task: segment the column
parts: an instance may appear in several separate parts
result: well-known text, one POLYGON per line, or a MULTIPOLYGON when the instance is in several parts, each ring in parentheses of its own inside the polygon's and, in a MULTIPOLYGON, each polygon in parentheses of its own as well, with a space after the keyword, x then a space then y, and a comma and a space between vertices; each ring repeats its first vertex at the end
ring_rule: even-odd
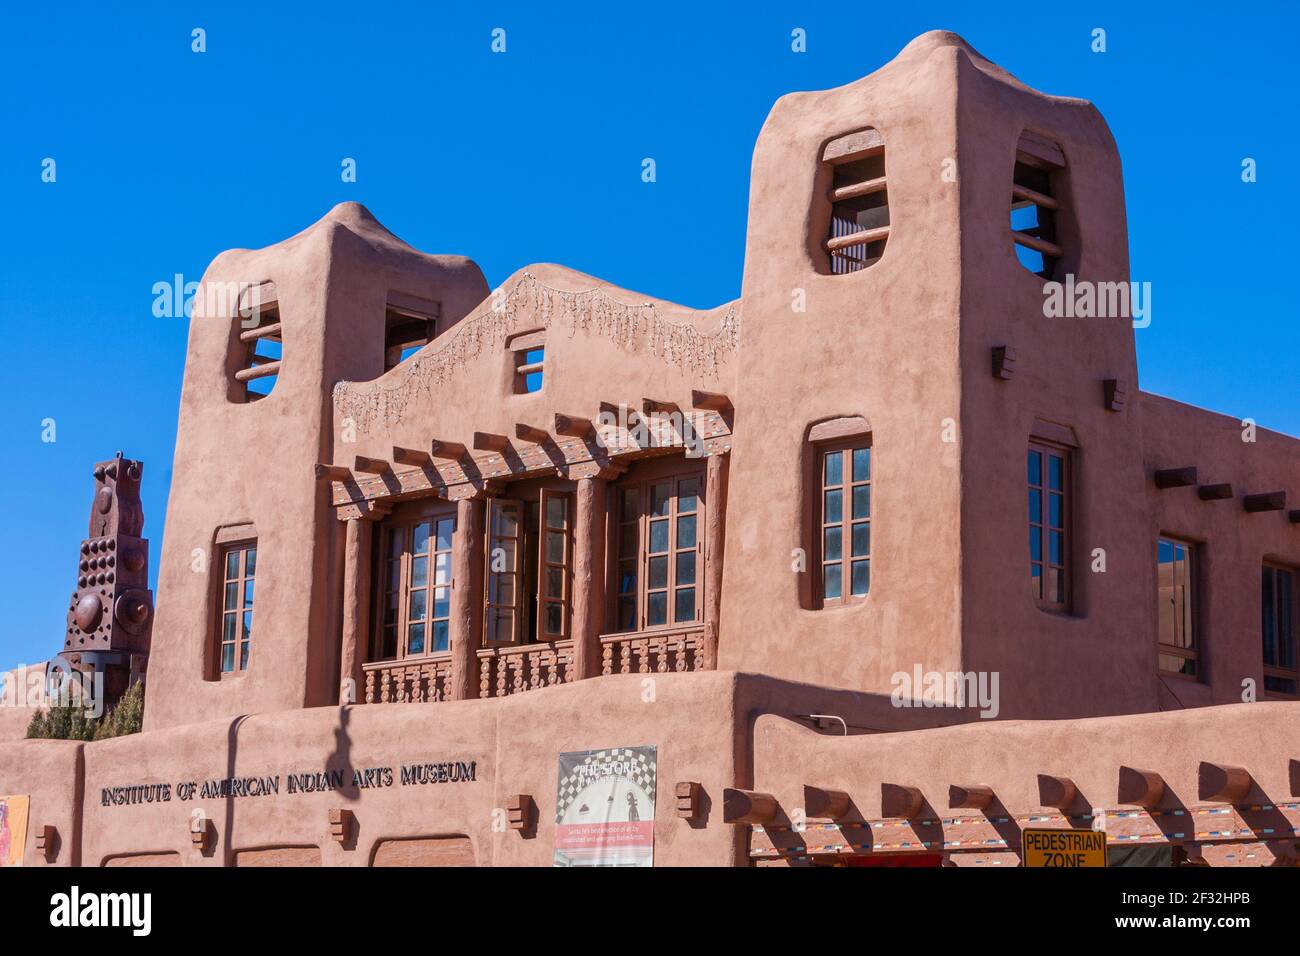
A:
POLYGON ((605 523, 607 483, 602 477, 582 477, 577 479, 574 537, 571 628, 573 652, 573 680, 579 680, 599 676, 601 672, 601 650, 599 638, 604 615, 605 595, 605 523))
POLYGON ((705 528, 705 567, 704 580, 705 588, 703 614, 705 630, 698 669, 717 669, 722 577, 725 542, 725 518, 729 465, 729 454, 716 452, 707 459, 705 490, 706 523, 705 528))
POLYGON ((363 517, 347 518, 344 554, 343 609, 339 704, 363 702, 364 692, 363 664, 368 640, 371 574, 370 569, 371 546, 373 522, 363 517))
POLYGON ((482 645, 485 510, 487 501, 482 495, 458 500, 452 559, 452 588, 449 631, 451 654, 451 677, 450 698, 454 700, 477 698, 479 679, 477 651, 482 645))

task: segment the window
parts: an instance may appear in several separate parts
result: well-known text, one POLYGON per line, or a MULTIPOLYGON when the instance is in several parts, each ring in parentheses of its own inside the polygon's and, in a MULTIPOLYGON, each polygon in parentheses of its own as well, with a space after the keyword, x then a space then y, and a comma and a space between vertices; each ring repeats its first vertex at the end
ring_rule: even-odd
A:
POLYGON ((248 669, 250 660, 257 547, 255 541, 225 545, 222 552, 223 581, 218 662, 220 675, 243 673, 248 669))
POLYGON ((380 610, 375 645, 372 649, 372 658, 378 660, 420 657, 449 650, 450 599, 454 518, 451 514, 425 514, 386 525, 382 545, 385 561, 381 569, 380 610))
POLYGON ((1026 269, 1046 279, 1053 278, 1057 263, 1063 254, 1057 242, 1056 216, 1061 204, 1052 191, 1056 172, 1064 168, 1064 156, 1056 145, 1026 131, 1019 142, 1014 166, 1010 213, 1010 228, 1017 258, 1026 269))
POLYGON ((495 645, 563 640, 570 635, 572 555, 572 502, 569 493, 544 488, 536 501, 497 499, 490 501, 487 543, 486 640, 495 645))
POLYGON ((251 403, 266 397, 273 389, 283 361, 282 328, 276 287, 273 282, 265 282, 245 290, 240 300, 234 381, 230 400, 239 403, 251 403))
POLYGON ((867 596, 870 586, 871 502, 871 448, 866 444, 849 443, 836 446, 821 446, 819 454, 820 492, 818 550, 819 592, 823 606, 843 604, 867 596))
POLYGON ((699 622, 702 618, 703 603, 698 592, 702 583, 703 527, 703 477, 699 472, 619 485, 616 491, 615 549, 614 630, 623 632, 699 622))
POLYGON ((830 226, 824 247, 829 256, 831 274, 844 274, 859 271, 874 264, 883 256, 890 225, 883 139, 877 130, 867 129, 830 141, 823 152, 823 161, 831 166, 829 199, 831 204, 830 226))
POLYGON ((1157 546, 1158 600, 1158 658, 1160 671, 1195 678, 1198 673, 1198 643, 1196 619, 1198 598, 1196 547, 1192 544, 1169 537, 1159 537, 1157 546))
POLYGON ((1261 596, 1264 678, 1265 692, 1295 697, 1300 689, 1300 670, 1298 666, 1297 641, 1299 629, 1297 618, 1297 572, 1293 569, 1267 564, 1262 567, 1262 591, 1261 596))
POLYGON ((384 367, 386 371, 398 365, 436 337, 439 306, 437 302, 398 292, 390 292, 385 313, 384 367))
POLYGON ((1027 472, 1028 488, 1029 544, 1032 593, 1040 606, 1055 610, 1067 610, 1070 598, 1069 588, 1070 582, 1067 535, 1069 464, 1069 452, 1061 448, 1032 442, 1029 447, 1027 472))
POLYGON ((518 394, 534 393, 541 390, 543 383, 543 368, 545 347, 545 330, 539 330, 512 336, 506 344, 512 355, 513 367, 513 391, 518 394))

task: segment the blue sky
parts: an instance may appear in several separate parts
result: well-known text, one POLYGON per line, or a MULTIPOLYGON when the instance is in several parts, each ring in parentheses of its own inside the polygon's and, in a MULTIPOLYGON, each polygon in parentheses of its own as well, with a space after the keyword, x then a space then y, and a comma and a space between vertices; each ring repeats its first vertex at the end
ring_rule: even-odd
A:
POLYGON ((1292 289, 1298 198, 1294 4, 1173 5, 1159 14, 1134 3, 1042 4, 1027 18, 1024 4, 594 4, 554 11, 549 4, 317 3, 290 14, 271 4, 10 5, 0 37, 0 187, 8 217, 0 262, 0 306, 10 387, 1 419, 14 489, 3 522, 2 571, 12 594, 0 623, 0 666, 43 660, 59 650, 79 540, 87 531, 92 463, 119 450, 145 461, 146 532, 157 572, 186 340, 185 320, 154 318, 152 286, 179 273, 194 282, 222 249, 268 245, 297 232, 343 199, 361 200, 395 233, 424 251, 470 255, 494 284, 530 261, 557 261, 636 290, 696 307, 711 307, 740 293, 751 146, 772 102, 787 91, 837 86, 872 71, 925 29, 950 28, 1034 88, 1092 99, 1110 123, 1124 163, 1133 278, 1153 282, 1153 325, 1137 333, 1142 387, 1300 435, 1300 337, 1292 289), (357 160, 357 183, 340 181, 342 158, 357 160), (491 53, 491 30, 506 29, 507 53, 491 53), (656 159, 657 183, 641 183, 641 160, 656 159), (789 34, 806 29, 808 52, 792 53, 789 34), (1258 163, 1257 183, 1240 181, 1245 156, 1258 163), (1091 31, 1106 29, 1107 52, 1091 52, 1091 31), (195 27, 206 29, 207 53, 190 51, 195 27), (56 183, 40 180, 46 157, 56 160, 56 183), (57 441, 42 442, 44 419, 55 419, 57 441))

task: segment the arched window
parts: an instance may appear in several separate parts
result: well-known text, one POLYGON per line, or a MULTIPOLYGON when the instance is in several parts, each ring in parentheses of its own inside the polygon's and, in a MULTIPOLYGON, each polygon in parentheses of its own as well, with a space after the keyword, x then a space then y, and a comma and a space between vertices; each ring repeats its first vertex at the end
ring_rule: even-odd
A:
POLYGON ((264 282, 259 285, 250 287, 241 294, 238 315, 237 358, 231 399, 237 403, 254 402, 266 397, 273 389, 283 361, 282 330, 277 290, 274 282, 264 282))
POLYGON ((871 582, 872 481, 872 445, 870 427, 861 416, 848 416, 818 423, 809 429, 806 455, 810 512, 810 546, 807 550, 812 583, 808 591, 807 606, 818 608, 845 605, 861 601, 869 594, 871 582))
POLYGON ((823 246, 828 255, 831 274, 843 274, 859 271, 876 263, 883 255, 890 227, 883 138, 877 130, 868 128, 833 140, 824 147, 822 161, 830 166, 830 194, 831 212, 829 230, 823 246))
POLYGON ((1064 155, 1057 145, 1026 131, 1019 140, 1014 167, 1010 213, 1011 235, 1018 260, 1026 269, 1046 279, 1052 279, 1064 251, 1058 242, 1057 218, 1060 208, 1059 189, 1055 188, 1065 164, 1064 155))

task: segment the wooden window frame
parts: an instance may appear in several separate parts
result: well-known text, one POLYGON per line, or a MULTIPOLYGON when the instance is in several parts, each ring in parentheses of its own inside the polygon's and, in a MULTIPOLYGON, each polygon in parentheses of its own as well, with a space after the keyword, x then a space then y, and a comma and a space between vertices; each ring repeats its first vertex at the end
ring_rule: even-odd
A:
POLYGON ((1077 449, 1038 437, 1031 437, 1025 459, 1026 505, 1025 515, 1029 532, 1031 581, 1037 581, 1036 593, 1031 589, 1038 607, 1043 610, 1069 614, 1074 598, 1072 549, 1073 543, 1072 509, 1074 478, 1073 470, 1077 449), (1064 593, 1061 600, 1049 599, 1046 594, 1048 571, 1059 569, 1064 593), (1051 489, 1048 484, 1050 472, 1049 457, 1055 455, 1061 459, 1061 489, 1051 489), (1050 524, 1049 498, 1050 494, 1060 494, 1062 501, 1060 526, 1050 524), (1051 531, 1058 531, 1061 535, 1061 563, 1055 565, 1050 559, 1051 531), (1041 454, 1039 483, 1034 485, 1028 472, 1028 456, 1033 453, 1041 454), (1033 493, 1039 492, 1038 520, 1033 518, 1033 493), (1034 559, 1033 542, 1037 532, 1040 558, 1034 559), (1032 573, 1036 565, 1041 571, 1036 579, 1032 573))
MULTIPOLYGON (((1061 210, 1060 191, 1056 186, 1066 165, 1064 154, 1055 143, 1026 131, 1018 142, 1013 169, 1010 211, 1012 217, 1018 209, 1034 208, 1036 225, 1028 229, 1018 229, 1008 220, 1015 255, 1015 245, 1037 252, 1043 261, 1043 269, 1033 273, 1046 280, 1054 279, 1064 252, 1059 242, 1058 217, 1061 210)), ((1016 255, 1017 262, 1024 269, 1031 271, 1016 255)))
POLYGON ((450 616, 451 598, 455 583, 453 576, 456 526, 456 511, 445 505, 410 510, 399 516, 391 516, 381 524, 376 544, 376 582, 368 662, 372 663, 445 657, 450 651, 450 616), (416 621, 412 620, 412 594, 418 591, 424 592, 424 613, 418 623, 423 625, 423 647, 414 653, 410 649, 410 628, 416 621), (417 553, 414 549, 414 536, 417 526, 427 522, 430 526, 426 549, 417 553), (434 648, 438 622, 445 622, 449 645, 443 651, 434 648), (447 548, 438 547, 438 527, 443 521, 451 523, 447 548), (437 614, 437 589, 446 589, 447 614, 437 614), (417 559, 425 562, 424 584, 416 585, 414 581, 417 559), (385 654, 385 631, 393 629, 393 655, 385 654), (386 619, 391 595, 396 595, 395 613, 391 625, 386 619), (445 583, 439 583, 438 566, 440 557, 445 556, 445 583), (393 579, 394 571, 399 576, 395 586, 393 579))
POLYGON ((813 503, 814 519, 810 552, 813 573, 812 596, 816 608, 848 607, 865 602, 870 595, 872 512, 874 494, 872 472, 874 468, 871 434, 859 434, 815 441, 811 487, 816 491, 813 503), (852 593, 852 567, 859 562, 865 562, 867 567, 867 589, 861 594, 852 593), (853 528, 865 524, 867 531, 867 549, 865 555, 853 555, 853 528), (828 560, 826 553, 826 533, 833 529, 838 529, 840 540, 839 558, 828 560), (840 454, 840 480, 834 484, 827 484, 826 468, 828 455, 840 454), (838 596, 826 597, 827 567, 836 564, 840 583, 838 596), (833 521, 827 519, 827 493, 840 491, 840 519, 833 521), (866 488, 867 509, 865 516, 854 515, 854 490, 866 488), (857 477, 854 464, 856 451, 867 451, 867 475, 865 480, 857 477))
POLYGON ((217 613, 214 647, 214 673, 219 680, 235 679, 247 673, 251 666, 252 618, 255 606, 256 558, 258 547, 257 538, 245 538, 219 542, 218 548, 219 562, 218 566, 217 613), (225 638, 225 626, 227 617, 235 618, 235 637, 228 642, 225 638), (232 583, 236 588, 237 607, 227 608, 227 592, 232 583), (224 669, 224 650, 227 645, 232 647, 232 670, 224 669), (239 554, 235 577, 230 577, 228 571, 229 556, 239 554), (254 570, 248 572, 249 552, 253 555, 254 570))
POLYGON ((1264 692, 1266 696, 1291 701, 1300 697, 1300 592, 1300 569, 1274 561, 1264 561, 1261 570, 1261 645, 1265 635, 1267 610, 1264 603, 1264 585, 1263 576, 1272 571, 1274 579, 1271 611, 1276 630, 1275 645, 1280 653, 1281 646, 1283 611, 1287 614, 1290 631, 1291 667, 1269 662, 1261 650, 1263 673, 1265 680, 1264 692), (1286 575, 1290 582, 1290 608, 1283 608, 1281 590, 1277 585, 1280 575, 1286 575), (1291 681, 1294 691, 1273 690, 1267 687, 1268 678, 1291 681))
POLYGON ((705 530, 707 525, 706 470, 702 466, 649 470, 612 486, 610 499, 609 596, 607 611, 607 633, 626 634, 679 630, 702 626, 705 602, 705 530), (670 484, 669 509, 667 515, 651 515, 649 507, 652 486, 670 484), (668 522, 667 550, 650 552, 651 523, 668 522), (663 594, 665 621, 660 624, 648 624, 651 594, 663 594), (683 591, 693 591, 694 608, 690 620, 677 620, 678 601, 683 591), (665 559, 666 568, 663 586, 649 587, 650 560, 665 559), (695 482, 695 510, 681 511, 682 484, 695 482), (694 518, 694 543, 682 547, 680 541, 681 518, 694 518), (621 616, 629 598, 635 601, 635 627, 623 628, 621 616), (692 580, 682 580, 681 555, 693 555, 692 580), (630 564, 636 569, 632 590, 623 590, 622 570, 630 564), (627 518, 624 506, 624 495, 635 490, 637 498, 633 517, 627 518), (628 555, 623 536, 626 528, 634 528, 634 554, 628 555))
POLYGON ((508 339, 506 347, 511 352, 512 370, 512 387, 515 394, 536 394, 544 390, 546 378, 544 368, 545 364, 546 330, 541 329, 517 334, 508 339), (534 375, 538 376, 535 388, 529 388, 530 379, 534 375))
POLYGON ((821 246, 827 256, 830 275, 845 275, 865 270, 879 262, 886 250, 891 227, 883 136, 875 129, 867 128, 830 140, 823 149, 822 161, 828 168, 829 220, 821 246), (855 204, 865 201, 873 203, 869 208, 883 210, 883 214, 873 217, 884 221, 863 229, 854 221, 862 210, 853 209, 850 216, 836 210, 845 204, 855 204), (846 171, 858 164, 866 164, 866 178, 857 178, 846 171), (879 203, 868 197, 881 196, 879 203))
POLYGON ((390 290, 385 309, 384 365, 385 372, 397 366, 407 358, 406 352, 420 349, 437 337, 440 306, 438 302, 390 290))
POLYGON ((500 647, 561 641, 571 637, 572 601, 574 494, 567 489, 542 487, 536 500, 517 498, 499 498, 488 501, 485 535, 484 647, 500 647), (514 567, 493 570, 494 552, 503 540, 514 543, 514 567), (515 534, 502 536, 497 530, 497 515, 504 512, 515 513, 515 534), (562 526, 551 526, 548 514, 552 502, 562 502, 564 514, 562 526), (552 605, 560 608, 560 630, 556 632, 547 631, 547 610, 552 605), (554 595, 547 592, 548 569, 557 570, 560 576, 560 595, 554 595), (530 539, 536 545, 536 561, 534 581, 528 581, 527 564, 530 539), (496 599, 503 577, 512 582, 512 598, 507 602, 496 599), (560 561, 553 561, 547 550, 548 541, 558 538, 561 545, 560 561), (508 634, 502 636, 495 623, 504 612, 511 620, 508 634), (537 528, 532 528, 530 510, 535 505, 537 528), (533 603, 531 609, 525 606, 526 601, 533 603))
MULTIPOLYGON (((1184 626, 1190 633, 1189 646, 1185 647, 1169 643, 1160 627, 1160 608, 1157 606, 1157 667, 1161 675, 1200 682, 1203 678, 1201 654, 1202 635, 1201 616, 1202 589, 1201 584, 1201 548, 1197 543, 1177 536, 1163 533, 1157 536, 1156 568, 1157 580, 1157 602, 1163 602, 1160 579, 1160 547, 1164 544, 1185 549, 1186 579, 1183 583, 1186 607, 1183 613, 1184 626), (1174 657, 1192 664, 1192 673, 1185 673, 1181 670, 1168 670, 1163 663, 1165 657, 1174 657)), ((1172 582, 1171 587, 1178 587, 1177 582, 1172 582)))

